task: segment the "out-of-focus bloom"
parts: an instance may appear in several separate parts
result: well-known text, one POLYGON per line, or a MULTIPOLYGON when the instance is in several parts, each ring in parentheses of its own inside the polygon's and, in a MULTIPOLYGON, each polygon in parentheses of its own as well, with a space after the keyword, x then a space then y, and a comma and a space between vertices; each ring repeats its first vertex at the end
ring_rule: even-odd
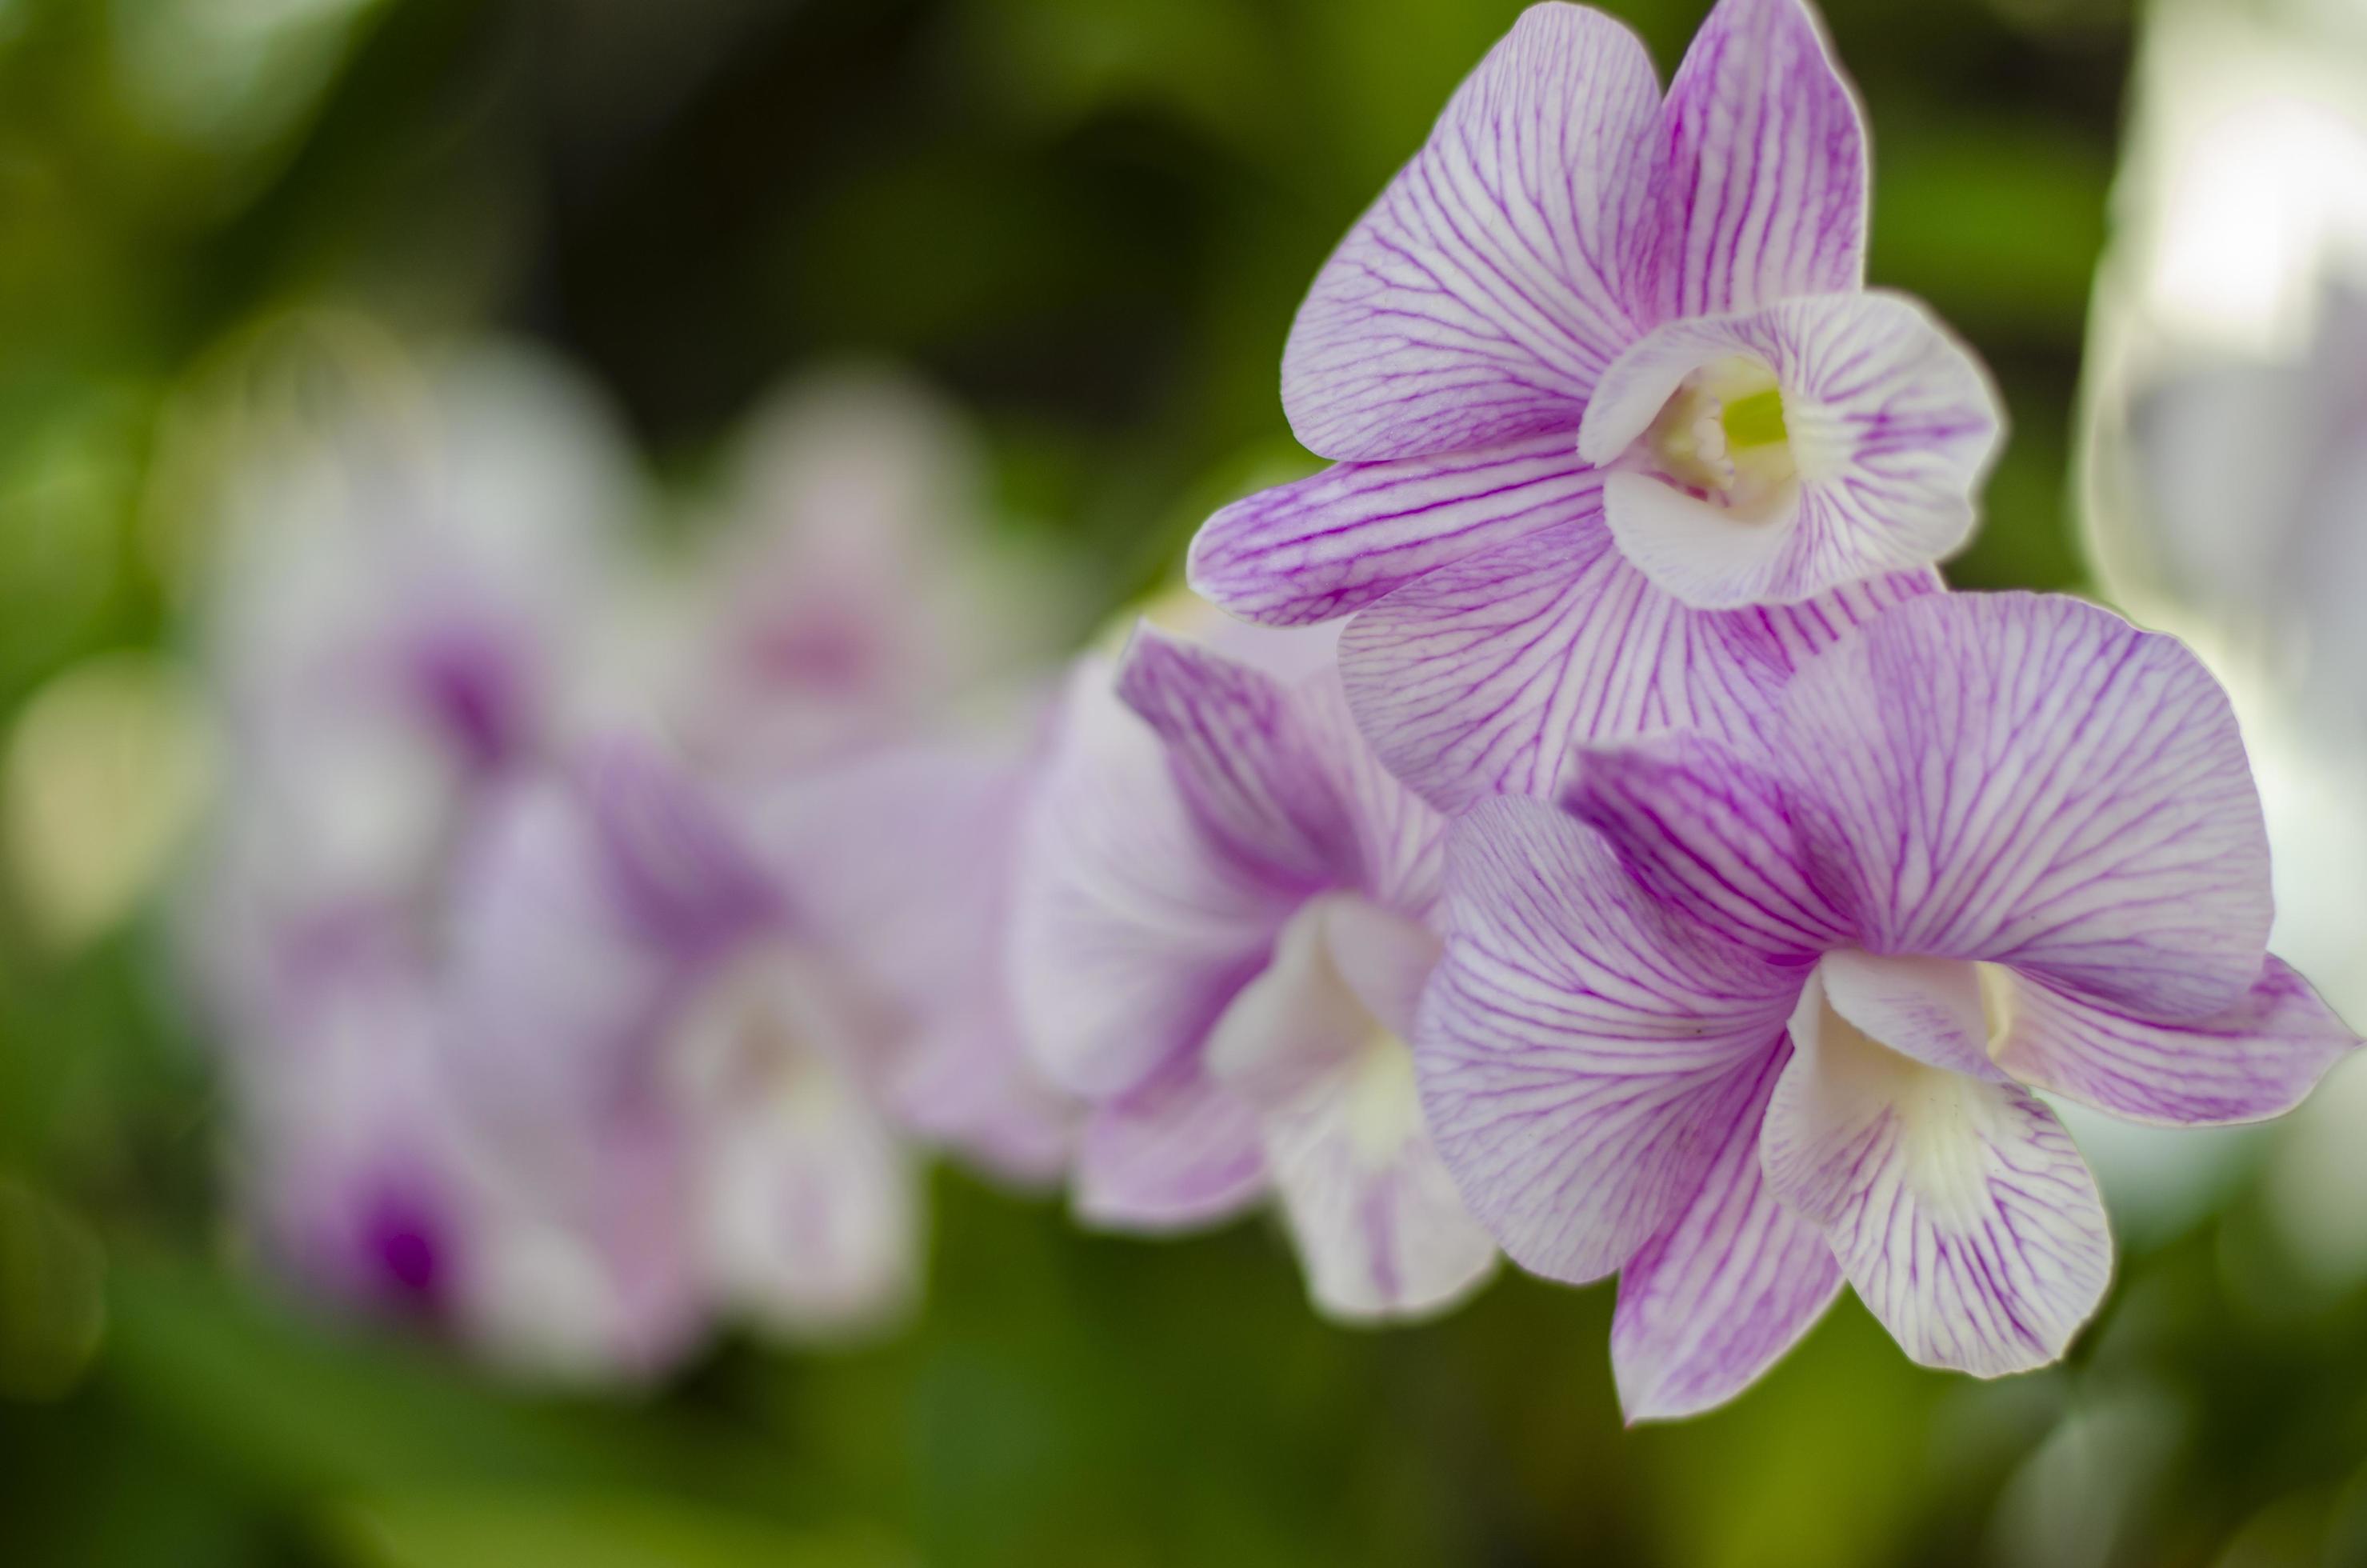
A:
POLYGON ((584 1181, 566 1189, 525 1184, 495 1153, 508 1130, 485 1125, 458 1079, 444 971, 451 855, 489 798, 532 769, 606 687, 604 639, 621 576, 635 481, 613 430, 580 387, 515 351, 480 350, 449 361, 415 386, 399 374, 362 383, 319 429, 274 428, 220 494, 225 542, 208 610, 210 668, 223 712, 227 762, 213 854, 191 891, 182 927, 224 1044, 243 1189, 273 1256, 294 1276, 350 1301, 422 1312, 497 1359, 545 1373, 650 1372, 689 1344, 704 1315, 656 1198, 671 1151, 615 1119, 583 1130, 601 1149, 584 1181))
POLYGON ((281 926, 343 905, 429 901, 459 816, 488 778, 532 759, 598 684, 604 631, 615 609, 636 482, 612 426, 578 385, 517 351, 482 350, 447 362, 415 398, 399 383, 368 388, 347 413, 309 439, 290 430, 234 478, 221 502, 226 537, 207 612, 209 669, 222 707, 228 752, 219 876, 207 889, 194 935, 218 982, 229 968, 268 966, 266 949, 281 926))
POLYGON ((755 777, 911 739, 919 729, 943 722, 949 709, 1025 677, 1078 631, 1070 590, 1048 562, 1034 560, 989 528, 987 476, 973 442, 956 415, 922 389, 883 370, 852 368, 815 373, 785 388, 758 411, 738 441, 735 468, 717 527, 682 584, 678 610, 687 624, 664 703, 676 739, 703 769, 755 777))
POLYGON ((1074 1172, 1078 1206, 1087 1220, 1116 1228, 1159 1231, 1218 1219, 1274 1190, 1322 1310, 1352 1319, 1423 1313, 1459 1301, 1492 1270, 1496 1250, 1464 1210, 1424 1129, 1405 1039, 1420 988, 1434 963, 1440 818, 1381 767, 1350 721, 1329 633, 1237 633, 1240 658, 1143 627, 1116 669, 1094 656, 1078 665, 1028 824, 1014 916, 1014 983, 1027 1042, 1049 1077, 1091 1103, 1074 1172))
POLYGON ((1518 1261, 1574 1281, 1623 1270, 1613 1355, 1631 1415, 1672 1415, 1711 1406, 1745 1387, 1814 1321, 1844 1276, 1914 1359, 1992 1376, 2053 1360, 2102 1297, 2112 1257, 2101 1201, 2077 1150, 2035 1088, 2143 1122, 2191 1125, 2254 1119, 2289 1109, 2355 1039, 2266 946, 2271 908, 2261 815, 2232 713, 2215 683, 2180 644, 2067 598, 1937 596, 1897 608, 1802 668, 1752 744, 1683 733, 1582 752, 1564 801, 1492 801, 1457 825, 1450 855, 1450 939, 1416 1038, 1425 1101, 1443 1153, 1471 1203, 1518 1261))
POLYGON ((350 1306, 425 1321, 505 1366, 543 1376, 591 1379, 656 1372, 685 1351, 706 1319, 652 1176, 648 1140, 614 1139, 586 1183, 565 1192, 518 1181, 472 1126, 451 1068, 447 1012, 431 965, 397 923, 357 915, 339 925, 318 924, 283 947, 267 1011, 274 1028, 266 1054, 250 1039, 232 1115, 238 1180, 271 1259, 307 1286, 350 1306))
POLYGON ((614 1128, 647 1124, 674 1160, 674 1221, 703 1289, 717 1301, 791 1334, 827 1334, 873 1322, 904 1301, 917 1274, 919 1221, 912 1160, 883 1104, 894 1033, 881 999, 866 993, 799 926, 798 894, 764 861, 708 790, 645 745, 615 741, 586 746, 573 766, 523 781, 489 810, 458 869, 451 931, 457 1073, 481 1119, 500 1130, 503 1153, 533 1187, 584 1191, 599 1180, 614 1128))
POLYGON ((1883 606, 1922 591, 1975 525, 1974 494, 2001 431, 1996 400, 1979 366, 1918 304, 1863 289, 1867 158, 1858 109, 1802 0, 1723 0, 1704 25, 1664 100, 1642 44, 1608 17, 1567 5, 1534 6, 1451 100, 1432 137, 1326 264, 1295 324, 1284 359, 1284 403, 1301 442, 1339 466, 1231 506, 1206 523, 1192 551, 1193 585, 1231 612, 1282 626, 1358 613, 1341 648, 1353 709, 1391 767, 1449 809, 1494 790, 1542 791, 1570 742, 1676 723, 1728 724, 1759 705, 1798 659, 1883 606))

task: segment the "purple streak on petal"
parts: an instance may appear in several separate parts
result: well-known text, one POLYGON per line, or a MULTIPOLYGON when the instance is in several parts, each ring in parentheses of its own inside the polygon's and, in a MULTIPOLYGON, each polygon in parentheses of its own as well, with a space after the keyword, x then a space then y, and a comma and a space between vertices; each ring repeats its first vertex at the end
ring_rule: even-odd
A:
POLYGON ((779 893, 722 809, 696 780, 656 750, 627 740, 613 740, 587 748, 573 776, 604 852, 604 872, 622 911, 647 941, 687 958, 710 955, 779 915, 779 893))
POLYGON ((524 660, 503 628, 456 621, 427 631, 411 651, 411 674, 427 716, 471 769, 489 773, 522 756, 534 724, 534 695, 524 660))
POLYGON ((1900 607, 1804 668, 1784 692, 1781 736, 1772 739, 1812 853, 1849 892, 1868 951, 2010 962, 2098 999, 2163 1018, 2202 1017, 2229 1006, 2259 973, 2271 911, 2265 833, 2242 742, 2224 692, 2184 647, 2069 597, 2003 594, 1939 596, 1900 607))
POLYGON ((431 1317, 440 1317, 447 1308, 452 1284, 452 1236, 442 1205, 411 1183, 391 1181, 380 1187, 364 1214, 362 1243, 389 1294, 405 1308, 431 1317))
POLYGON ((1916 1361, 1990 1377, 2031 1369, 2056 1359, 2101 1301, 2111 1273, 2112 1243, 2098 1189, 2078 1152, 2051 1111, 2018 1085, 1976 1080, 1912 1061, 1870 1040, 1831 1011, 1813 984, 1792 1025, 1795 1052, 1768 1108, 1761 1153, 1766 1179, 1781 1203, 1821 1228, 1860 1297, 1916 1361))
POLYGON ((1696 727, 1719 734, 1743 732, 1772 708, 1777 689, 1798 663, 1890 605, 1934 590, 1937 578, 1927 571, 1878 579, 1799 606, 1729 612, 1693 612, 1651 585, 1619 556, 1599 524, 1561 525, 1440 569, 1358 614, 1342 639, 1342 670, 1358 722, 1388 767, 1440 809, 1455 812, 1493 793, 1544 795, 1556 785, 1574 744, 1620 740, 1663 728, 1696 727))
POLYGON ((1996 394, 1978 361, 1920 305, 1897 294, 1852 292, 1790 299, 1745 315, 1672 321, 1633 346, 1607 370, 1580 432, 1580 453, 1601 466, 1616 461, 1655 419, 1684 377, 1714 362, 1739 356, 1764 361, 1778 381, 1789 450, 1799 470, 1795 496, 1772 517, 1741 518, 1650 472, 1614 474, 1605 483, 1605 518, 1621 551, 1658 585, 1697 608, 1792 603, 1882 574, 1927 566, 1954 552, 1969 535, 1976 518, 1975 496, 1997 449, 2003 424, 1996 394))
POLYGON ((1761 1066, 1751 1099, 1735 1119, 1699 1188, 1678 1214, 1622 1268, 1610 1343, 1623 1410, 1630 1422, 1677 1418, 1705 1411, 1734 1398, 1780 1359, 1823 1313, 1842 1285, 1840 1267, 1818 1230, 1777 1203, 1761 1178, 1760 1143, 1766 1104, 1791 1051, 1780 1040, 1761 1066))
POLYGON ((1323 457, 1362 460, 1406 458, 1477 447, 1546 431, 1569 431, 1603 364, 1634 332, 1623 267, 1634 249, 1659 87, 1649 60, 1633 34, 1603 15, 1564 4, 1534 6, 1453 97, 1430 140, 1353 229, 1319 274, 1294 325, 1283 361, 1283 402, 1299 440, 1323 457))
POLYGON ((1789 802, 1776 778, 1742 751, 1702 733, 1680 731, 1611 747, 1581 749, 1562 798, 1565 807, 1605 836, 1630 874, 1660 899, 1729 939, 1777 960, 1802 962, 1847 939, 1851 917, 1804 855, 1789 802))
POLYGON ((1698 32, 1660 110, 1651 182, 1658 314, 1663 319, 1750 310, 1788 296, 1856 289, 1863 278, 1868 183, 1865 139, 1855 97, 1837 69, 1818 24, 1801 0, 1723 0, 1698 32))
POLYGON ((1073 1175, 1075 1209, 1081 1221, 1098 1228, 1141 1233, 1162 1233, 1194 1228, 1226 1220, 1255 1201, 1266 1188, 1266 1170, 1257 1114, 1248 1103, 1212 1081, 1187 1057, 1172 1063, 1136 1090, 1094 1107, 1082 1130, 1073 1175))
POLYGON ((1296 693, 1263 671, 1144 624, 1138 627, 1116 673, 1117 696, 1160 736, 1181 793, 1205 830, 1241 862, 1266 870, 1279 886, 1301 892, 1358 881, 1358 846, 1345 804, 1296 693))
POLYGON ((1621 870, 1608 847, 1591 830, 1542 801, 1506 799, 1484 801, 1450 829, 1447 953, 1425 996, 1414 1045, 1432 1134, 1473 1211, 1519 1263, 1550 1277, 1581 1282, 1614 1271, 1681 1210, 1749 1102, 1762 1055, 1781 1035, 1800 976, 1674 920, 1621 870))
POLYGON ((2080 997, 2032 976, 2015 976, 2010 1028, 1998 1054, 2001 1066, 2022 1081, 2132 1120, 2166 1125, 2212 1125, 2256 1120, 2281 1114, 2299 1103, 2331 1065, 2361 1042, 2291 968, 2271 957, 2252 989, 2230 1008, 2211 1017, 2184 1023, 2160 1023, 2080 997))
POLYGON ((1191 548, 1187 573, 1195 590, 1236 616, 1276 626, 1304 625, 1345 615, 1442 566, 1558 523, 1599 517, 1602 478, 1578 459, 1569 432, 1437 456, 1383 462, 1338 464, 1308 478, 1263 491, 1223 508, 1204 524, 1191 548))
POLYGON ((1037 1064, 1057 1085, 1095 1099, 1125 1092, 1198 1045, 1236 993, 1265 963, 1271 944, 1298 901, 1208 836, 1179 791, 1163 744, 1116 695, 1108 663, 1088 657, 1073 671, 1055 740, 1024 824, 1010 922, 1009 974, 1023 1032, 1037 1064))

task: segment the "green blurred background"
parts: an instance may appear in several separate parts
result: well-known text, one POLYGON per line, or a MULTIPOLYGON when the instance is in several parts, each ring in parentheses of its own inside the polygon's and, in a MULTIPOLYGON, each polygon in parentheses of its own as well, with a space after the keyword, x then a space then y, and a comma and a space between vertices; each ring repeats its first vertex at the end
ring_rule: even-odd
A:
MULTIPOLYGON (((606 1401, 502 1388, 427 1345, 322 1320, 252 1277, 218 1205, 220 1108, 153 914, 71 942, 45 927, 16 864, 0 911, 0 1561, 12 1564, 2335 1564, 2367 1559, 2367 1298, 2293 1273, 2240 1181, 2198 1222, 2125 1233, 2120 1284, 2066 1367, 1988 1386, 1914 1369, 1852 1301, 1736 1406, 1674 1428, 1622 1429, 1603 1349, 1612 1296, 1509 1278, 1441 1324, 1365 1334, 1317 1323, 1284 1245, 1263 1220, 1167 1244, 1081 1236, 1058 1209, 940 1174, 927 1312, 885 1345, 801 1358, 729 1342, 663 1391, 606 1401)), ((1275 369, 1291 312, 1320 258, 1519 7, 1478 0, 0 0, 0 724, 13 731, 33 694, 127 650, 176 647, 192 542, 164 473, 180 409, 241 342, 308 305, 357 309, 421 341, 494 327, 548 342, 605 382, 663 475, 697 474, 745 406, 786 370, 852 350, 908 361, 967 403, 990 439, 1002 509, 1070 551, 1111 606, 1171 574, 1192 526, 1246 483, 1311 466, 1282 423, 1275 369)), ((2135 18, 2119 0, 1831 0, 1828 19, 1875 127, 1874 279, 1927 296, 1996 368, 2015 423, 1981 543, 1954 570, 1965 585, 2078 585, 2065 476, 2085 312, 2106 218, 2135 18)), ((1623 0, 1666 70, 1699 17, 1694 0, 1623 0)))

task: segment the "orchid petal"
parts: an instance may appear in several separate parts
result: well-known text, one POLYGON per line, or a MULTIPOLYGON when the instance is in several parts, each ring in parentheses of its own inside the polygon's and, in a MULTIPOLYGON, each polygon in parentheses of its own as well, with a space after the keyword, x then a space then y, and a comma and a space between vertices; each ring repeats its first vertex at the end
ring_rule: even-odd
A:
POLYGON ((1607 467, 1638 442, 1689 375, 1737 357, 1766 365, 1781 399, 1784 449, 1796 474, 1769 513, 1732 510, 1641 468, 1607 476, 1604 516, 1623 553, 1658 586, 1698 608, 1795 602, 1870 576, 1932 564, 1959 550, 1976 524, 1975 498, 2003 429, 1998 398, 1978 361, 1917 302, 1884 292, 1793 298, 1744 316, 1687 319, 1664 324, 1628 348, 1606 371, 1580 430, 1580 456, 1607 467))
POLYGON ((1721 0, 1697 34, 1670 87, 1655 134, 1658 160, 1651 176, 1660 319, 1747 311, 1794 295, 1856 289, 1862 281, 1867 221, 1868 178, 1864 131, 1855 97, 1839 73, 1818 25, 1802 0, 1721 0))
POLYGON ((1265 1118, 1265 1139, 1274 1184, 1319 1308, 1331 1316, 1353 1320, 1424 1314, 1442 1311, 1466 1297, 1491 1276, 1498 1254, 1494 1243, 1469 1213, 1424 1130, 1410 1056, 1401 1040, 1372 1038, 1265 1118))
POLYGON ((1853 948, 1827 953, 1818 967, 1827 1000, 1838 1015, 1874 1040, 1925 1064, 1979 1078, 2003 1082, 2008 1076, 1989 1056, 1990 1028, 1979 966, 1966 961, 1910 956, 1878 957, 1853 948))
POLYGON ((1779 752, 1812 852, 1848 896, 1867 950, 2010 962, 2092 998, 2160 1018, 2205 1017, 2232 1004, 2260 972, 2271 910, 2262 812, 2228 699, 2195 657, 2172 639, 2138 631, 2107 611, 2057 596, 1945 595, 1902 606, 1804 668, 1785 690, 1779 752))
POLYGON ((1136 1090, 1092 1108, 1082 1132, 1073 1172, 1075 1210, 1081 1221, 1099 1228, 1140 1233, 1163 1233, 1197 1227, 1228 1218, 1255 1200, 1266 1187, 1266 1169, 1258 1115, 1250 1103, 1209 1077, 1188 1057, 1172 1064, 1136 1090))
POLYGON ((1441 566, 1553 525, 1600 515, 1602 477, 1578 458, 1570 434, 1563 432, 1467 450, 1383 462, 1338 464, 1315 475, 1251 495, 1218 511, 1203 525, 1191 548, 1187 570, 1192 588, 1234 615, 1277 626, 1305 625, 1350 613, 1441 566))
POLYGON ((1829 1305, 1842 1283, 1841 1270, 1819 1232, 1776 1202, 1762 1178, 1759 1150, 1766 1105, 1791 1051, 1780 1040, 1760 1068, 1751 1100, 1736 1118, 1696 1193, 1670 1223, 1622 1267, 1611 1337, 1613 1364, 1623 1409, 1629 1422, 1682 1417, 1713 1408, 1740 1393, 1796 1343, 1829 1305))
POLYGON ((2056 1360, 2101 1301, 2112 1270, 2112 1244, 2101 1199, 2089 1169, 2054 1114, 2018 1085, 1980 1081, 1913 1061, 1872 1040, 1829 1008, 1819 983, 1811 982, 1791 1028, 1795 1054, 1778 1084, 1767 1115, 1761 1153, 1767 1182, 1781 1203, 1821 1229, 1858 1294, 1915 1361, 1989 1377, 2032 1369, 2056 1360))
POLYGON ((1752 1063, 1780 1038, 1798 976, 1672 919, 1618 867, 1608 846, 1581 824, 1544 802, 1503 798, 1481 803, 1450 829, 1447 952, 1425 996, 1414 1045, 1433 1137, 1473 1211, 1519 1263, 1553 1278, 1582 1282, 1614 1270, 1682 1210, 1753 1092, 1752 1063))
MULTIPOLYGON (((1290 1102, 1308 1085, 1352 1059, 1376 1033, 1376 1021, 1340 974, 1333 957, 1331 925, 1342 907, 1360 903, 1346 894, 1331 894, 1308 901, 1283 929, 1269 964, 1241 989, 1209 1034, 1205 1061, 1208 1073, 1218 1083, 1263 1109, 1290 1102)), ((1413 982, 1417 989, 1435 956, 1434 946, 1413 982)))
POLYGON ((2008 1028, 1999 1049, 1999 1064, 2022 1081, 2132 1120, 2166 1125, 2211 1125, 2262 1119, 2289 1110, 2303 1099, 2328 1068, 2361 1041, 2292 969, 2271 957, 2253 987, 2230 1008, 2203 1019, 2175 1024, 2157 1022, 2083 997, 2031 976, 2010 976, 2008 1028))
POLYGON ((1283 362, 1284 403, 1298 439, 1323 457, 1363 460, 1415 457, 1571 427, 1602 367, 1633 332, 1621 270, 1641 208, 1648 143, 1659 97, 1654 69, 1636 36, 1604 15, 1569 5, 1539 5, 1528 10, 1449 101, 1430 140, 1350 233, 1319 276, 1294 325, 1283 362))
POLYGON ((1162 740, 1179 788, 1200 824, 1240 862, 1267 870, 1282 883, 1305 888, 1354 876, 1357 846, 1342 800, 1292 690, 1263 671, 1144 624, 1138 628, 1117 670, 1117 694, 1162 740))
POLYGON ((1567 808, 1606 837, 1631 875, 1668 904, 1735 941, 1776 960, 1804 960, 1832 948, 1849 929, 1849 918, 1808 861, 1780 781, 1733 748, 1705 734, 1680 732, 1615 746, 1583 749, 1561 798, 1567 808))
POLYGON ((1384 763, 1434 805, 1451 813, 1495 793, 1545 795, 1556 785, 1574 744, 1678 727, 1738 733, 1771 710, 1784 680, 1799 663, 1892 604, 1932 591, 1937 579, 1927 572, 1880 578, 1799 606, 1725 613, 1691 611, 1655 588, 1622 559, 1599 526, 1559 526, 1441 569, 1358 614, 1342 639, 1342 671, 1358 722, 1384 763))
POLYGON ((1117 700, 1107 663, 1089 658, 1072 674, 1059 726, 1024 828, 1011 915, 1010 983, 1024 1032, 1037 1064, 1057 1085, 1080 1094, 1100 1097, 1131 1089, 1182 1053, 1194 1051, 1236 993, 1264 964, 1269 946, 1296 903, 1209 839, 1177 788, 1166 749, 1149 727, 1117 700))

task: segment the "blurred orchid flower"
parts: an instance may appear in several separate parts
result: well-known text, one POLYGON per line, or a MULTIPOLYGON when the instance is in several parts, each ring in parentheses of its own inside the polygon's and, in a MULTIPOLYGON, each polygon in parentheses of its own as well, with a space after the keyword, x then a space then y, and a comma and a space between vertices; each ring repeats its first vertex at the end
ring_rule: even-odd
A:
POLYGON ((1993 1377, 2054 1360, 2101 1299, 2112 1261, 2102 1204, 2080 1154, 2036 1088, 2141 1122, 2196 1126, 2259 1119, 2291 1108, 2356 1039, 2266 947, 2271 909, 2261 812, 2225 696, 2180 644, 2071 599, 1938 596, 1897 608, 1803 667, 1751 745, 1684 733, 1582 752, 1561 808, 1523 799, 1488 801, 1457 824, 1450 849, 1449 942, 1416 1036, 1424 1097, 1442 1152, 1473 1207, 1519 1262, 1570 1281, 1623 1272, 1612 1347, 1624 1403, 1635 1417, 1687 1415, 1738 1393, 1806 1330, 1845 1278, 1916 1361, 1993 1377))
POLYGON ((686 633, 669 698, 674 736, 702 770, 757 775, 908 741, 967 699, 997 690, 1049 659, 1080 627, 1074 593, 1050 562, 1033 558, 989 528, 988 477, 974 441, 955 413, 921 388, 883 370, 848 368, 811 374, 784 388, 753 415, 741 438, 722 517, 680 587, 686 633))
POLYGON ((622 582, 634 477, 617 434, 586 392, 559 372, 515 350, 483 349, 445 364, 414 397, 401 383, 373 388, 312 439, 281 431, 222 496, 226 534, 208 608, 208 665, 225 718, 230 756, 218 866, 191 935, 218 986, 252 987, 226 971, 264 965, 276 926, 340 905, 413 904, 430 896, 456 824, 484 781, 535 756, 571 710, 593 699, 604 683, 602 643, 622 582))
POLYGON ((443 1038, 447 1019, 430 969, 402 930, 384 920, 319 926, 286 950, 272 1012, 279 1029, 275 1048, 233 1062, 243 1181, 272 1256, 293 1275, 335 1301, 427 1321, 499 1363, 538 1375, 582 1381, 649 1374, 669 1366, 693 1341, 705 1317, 661 1201, 663 1174, 646 1138, 610 1137, 594 1181, 566 1193, 515 1183, 470 1127, 443 1038))
POLYGON ((1931 565, 1965 542, 2002 420, 1979 365, 1917 303, 1862 288, 1868 177, 1860 111, 1802 0, 1720 0, 1663 98, 1643 45, 1610 17, 1570 5, 1535 6, 1452 98, 1430 140, 1342 244, 1302 305, 1283 359, 1284 403, 1300 441, 1338 466, 1226 507, 1205 525, 1190 555, 1193 586, 1234 614, 1284 627, 1356 614, 1341 646, 1353 708, 1388 765, 1441 806, 1455 810, 1495 790, 1542 793, 1570 743, 1672 724, 1727 723, 1753 710, 1799 659, 1884 606, 1933 586, 1931 565))
POLYGON ((1419 989, 1434 963, 1440 818, 1383 770, 1349 720, 1328 633, 1234 633, 1240 659, 1144 626, 1116 668, 1090 656, 1074 670, 1057 739, 1033 802, 1013 916, 1013 983, 1027 1041, 1047 1075, 1091 1105, 1076 1161, 1077 1204, 1087 1220, 1115 1228, 1160 1231, 1236 1212, 1273 1187, 1323 1311, 1353 1319, 1437 1312, 1472 1291, 1494 1268, 1495 1248, 1466 1213, 1423 1127, 1406 1038, 1419 989))

